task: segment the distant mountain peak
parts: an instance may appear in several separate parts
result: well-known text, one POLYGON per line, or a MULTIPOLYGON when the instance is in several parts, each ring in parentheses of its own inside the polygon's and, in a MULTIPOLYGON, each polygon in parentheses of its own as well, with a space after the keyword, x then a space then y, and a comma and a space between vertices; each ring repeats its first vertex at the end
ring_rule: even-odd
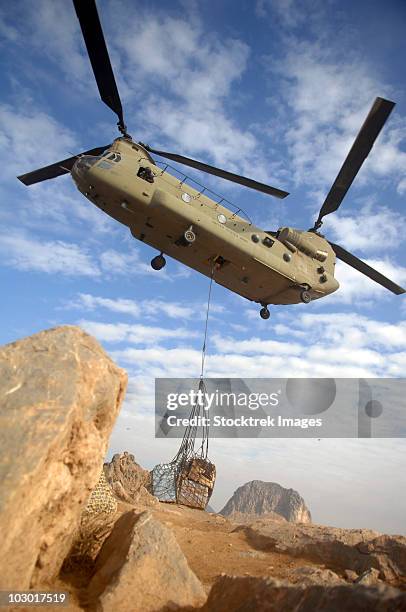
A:
POLYGON ((228 516, 236 512, 250 514, 256 516, 260 516, 272 512, 276 513, 285 518, 287 521, 299 523, 311 523, 311 514, 303 499, 298 492, 290 488, 288 489, 275 482, 267 482, 259 480, 253 480, 246 483, 237 489, 221 511, 220 514, 228 516))

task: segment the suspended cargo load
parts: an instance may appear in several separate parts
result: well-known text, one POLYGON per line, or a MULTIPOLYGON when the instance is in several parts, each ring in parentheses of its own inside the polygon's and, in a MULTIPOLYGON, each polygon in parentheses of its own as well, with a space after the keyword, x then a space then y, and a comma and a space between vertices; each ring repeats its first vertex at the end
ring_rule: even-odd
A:
POLYGON ((206 459, 194 457, 184 467, 180 472, 178 480, 177 499, 178 503, 192 507, 197 508, 205 509, 210 499, 214 486, 216 474, 215 465, 206 459))

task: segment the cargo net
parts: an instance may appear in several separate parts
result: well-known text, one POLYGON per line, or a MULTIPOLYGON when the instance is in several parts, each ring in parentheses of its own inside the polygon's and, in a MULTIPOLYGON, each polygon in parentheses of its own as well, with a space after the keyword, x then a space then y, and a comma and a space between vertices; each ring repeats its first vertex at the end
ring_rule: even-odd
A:
MULTIPOLYGON (((215 465, 208 460, 208 448, 209 432, 208 425, 193 426, 189 424, 186 429, 178 452, 171 462, 155 466, 152 472, 152 493, 161 501, 181 504, 195 508, 205 509, 213 491, 216 473, 215 465), (202 429, 200 446, 195 451, 196 439, 199 433, 198 429, 202 429)), ((200 422, 199 418, 193 419, 204 415, 204 403, 196 401, 191 410, 189 422, 200 422)), ((199 391, 203 392, 202 398, 206 398, 204 382, 202 378, 199 383, 199 391)))

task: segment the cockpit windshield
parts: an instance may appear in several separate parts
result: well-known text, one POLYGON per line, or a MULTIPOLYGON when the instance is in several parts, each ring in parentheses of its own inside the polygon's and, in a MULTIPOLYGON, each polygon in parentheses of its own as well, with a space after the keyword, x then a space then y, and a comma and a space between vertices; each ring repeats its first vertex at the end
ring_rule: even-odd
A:
POLYGON ((107 151, 103 153, 101 157, 106 159, 110 161, 116 162, 120 162, 121 160, 121 154, 116 152, 108 151, 107 151))
POLYGON ((82 175, 94 165, 97 164, 100 168, 102 167, 108 169, 112 167, 112 162, 121 162, 121 154, 115 151, 107 150, 100 155, 96 156, 85 155, 79 158, 75 164, 75 168, 78 174, 82 175))

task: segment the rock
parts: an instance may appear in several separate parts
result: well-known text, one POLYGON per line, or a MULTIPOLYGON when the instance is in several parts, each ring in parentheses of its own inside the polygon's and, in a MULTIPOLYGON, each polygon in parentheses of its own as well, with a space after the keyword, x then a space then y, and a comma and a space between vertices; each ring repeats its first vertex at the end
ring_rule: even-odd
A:
POLYGON ((82 510, 99 477, 110 434, 124 396, 127 382, 127 374, 115 365, 96 341, 77 327, 65 326, 45 331, 5 346, 0 351, 0 396, 2 400, 0 411, 0 530, 2 535, 0 542, 0 588, 24 590, 55 578, 71 545, 80 520, 82 510))
POLYGON ((303 566, 297 568, 292 571, 289 577, 290 581, 295 583, 299 581, 301 585, 310 585, 314 584, 329 585, 345 584, 344 580, 340 578, 337 574, 329 569, 323 569, 311 566, 303 566))
POLYGON ((398 582, 406 573, 406 536, 383 536, 371 530, 363 529, 344 529, 318 525, 303 525, 257 519, 253 524, 238 526, 235 530, 243 530, 251 544, 258 549, 269 551, 274 550, 328 565, 331 569, 341 571, 350 569, 358 573, 374 568, 379 570, 380 577, 388 581, 398 582))
POLYGON ((341 585, 333 586, 312 585, 306 587, 287 583, 269 578, 223 576, 218 578, 214 584, 202 612, 253 612, 286 612, 294 610, 296 612, 343 612, 343 610, 385 612, 399 612, 406 609, 406 594, 392 587, 386 586, 341 585))
POLYGON ((358 578, 358 574, 354 571, 353 570, 345 569, 344 572, 344 576, 348 582, 356 582, 354 581, 358 578))
POLYGON ((355 581, 355 583, 369 585, 373 585, 378 584, 382 582, 379 578, 379 574, 380 574, 379 570, 378 570, 374 568, 370 568, 361 574, 355 581))
POLYGON ((143 469, 139 464, 135 462, 134 456, 127 452, 114 455, 110 463, 104 463, 104 471, 107 481, 111 487, 113 492, 118 499, 127 503, 134 504, 138 502, 141 496, 144 502, 150 497, 154 499, 147 491, 150 481, 150 475, 148 471, 143 469))
POLYGON ((138 515, 134 510, 122 515, 116 523, 110 535, 105 541, 96 560, 95 572, 90 582, 84 606, 89 602, 103 612, 114 612, 118 610, 131 610, 131 612, 146 612, 167 609, 174 609, 178 606, 200 606, 206 601, 206 594, 200 582, 190 568, 172 532, 155 519, 149 510, 138 515))
MULTIPOLYGON (((227 519, 232 522, 238 525, 251 524, 257 520, 258 516, 254 514, 241 512, 232 512, 231 514, 227 515, 227 519)), ((261 520, 266 521, 287 522, 285 518, 279 514, 275 512, 269 512, 261 515, 261 520)))
POLYGON ((253 480, 238 488, 222 510, 220 514, 227 516, 237 512, 259 516, 272 512, 280 515, 288 521, 298 523, 311 523, 311 515, 302 497, 297 492, 292 489, 287 489, 276 483, 253 480))
MULTIPOLYGON (((254 551, 248 550, 250 551, 242 551, 237 554, 241 557, 250 558, 263 558, 266 556, 265 553, 262 553, 258 551, 254 551)), ((232 547, 231 543, 227 546, 232 547)))
POLYGON ((381 534, 369 542, 364 542, 358 547, 361 553, 377 559, 377 564, 372 564, 368 567, 376 567, 380 570, 381 578, 391 581, 392 577, 400 575, 404 578, 406 575, 406 536, 381 534))

